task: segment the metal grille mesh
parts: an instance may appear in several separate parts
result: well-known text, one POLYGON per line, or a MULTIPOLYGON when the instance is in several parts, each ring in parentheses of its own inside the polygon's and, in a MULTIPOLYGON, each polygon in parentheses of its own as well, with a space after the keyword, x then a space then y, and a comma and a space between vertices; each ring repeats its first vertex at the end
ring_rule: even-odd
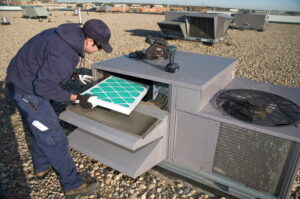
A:
POLYGON ((172 36, 182 38, 184 38, 185 34, 184 36, 183 28, 186 28, 182 25, 176 24, 166 24, 160 23, 159 26, 160 27, 162 32, 166 35, 168 36, 172 36))
POLYGON ((296 104, 289 100, 280 96, 270 93, 258 90, 244 89, 233 89, 229 90, 226 90, 216 94, 214 97, 217 108, 229 115, 235 118, 243 121, 248 123, 265 126, 279 126, 293 124, 297 127, 297 124, 300 120, 300 107, 296 104))
POLYGON ((281 178, 286 172, 286 168, 290 152, 294 146, 294 142, 250 130, 227 124, 221 122, 219 129, 219 134, 215 156, 213 167, 213 172, 246 185, 252 188, 270 193, 274 195, 278 195, 278 188, 280 188, 282 182, 281 178))
POLYGON ((208 39, 215 39, 214 28, 214 18, 209 18, 191 17, 187 17, 188 20, 190 25, 189 32, 189 36, 194 37, 196 37, 208 39))

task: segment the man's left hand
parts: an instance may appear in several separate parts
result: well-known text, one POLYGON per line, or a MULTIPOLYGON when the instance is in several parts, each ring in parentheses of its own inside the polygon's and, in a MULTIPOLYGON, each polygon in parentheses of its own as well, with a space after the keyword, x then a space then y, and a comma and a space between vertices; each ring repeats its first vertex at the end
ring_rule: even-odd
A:
POLYGON ((90 109, 94 108, 97 104, 97 96, 91 95, 78 95, 76 101, 75 99, 75 103, 79 104, 82 108, 86 109, 90 109))
POLYGON ((81 84, 86 85, 88 83, 92 82, 93 78, 92 76, 86 75, 82 75, 75 72, 72 74, 72 79, 73 79, 80 82, 81 84))

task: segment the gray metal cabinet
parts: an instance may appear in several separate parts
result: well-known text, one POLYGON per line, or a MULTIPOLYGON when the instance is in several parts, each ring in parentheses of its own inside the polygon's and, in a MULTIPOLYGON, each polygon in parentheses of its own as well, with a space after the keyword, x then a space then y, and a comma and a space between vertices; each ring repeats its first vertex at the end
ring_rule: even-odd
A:
POLYGON ((249 124, 226 115, 214 106, 213 99, 216 93, 223 89, 254 89, 281 95, 299 104, 300 93, 298 88, 285 88, 233 77, 237 61, 233 59, 185 52, 176 52, 175 61, 180 67, 177 73, 169 73, 164 70, 169 60, 162 59, 152 60, 129 59, 126 55, 102 62, 93 64, 93 71, 94 81, 112 75, 120 75, 126 79, 137 78, 142 81, 149 81, 156 85, 163 85, 163 90, 167 89, 168 108, 159 108, 153 104, 142 101, 129 116, 97 107, 91 111, 82 110, 79 106, 72 106, 60 115, 60 118, 78 127, 74 132, 69 135, 70 145, 76 149, 129 176, 135 178, 157 164, 162 167, 198 181, 212 187, 241 198, 287 198, 298 170, 300 162, 299 125, 290 125, 283 127, 266 127, 249 124))
MULTIPOLYGON (((145 103, 141 102, 132 113, 128 116, 112 111, 96 108, 91 111, 84 111, 78 106, 72 106, 60 115, 60 119, 70 123, 78 127, 74 132, 69 135, 70 145, 74 148, 127 175, 134 178, 140 175, 163 160, 168 159, 172 160, 174 153, 173 149, 176 131, 181 132, 176 136, 181 136, 185 139, 184 131, 186 123, 192 122, 190 117, 183 112, 174 111, 177 109, 182 111, 197 112, 206 104, 215 91, 225 86, 232 78, 232 74, 235 67, 236 61, 232 59, 223 58, 219 58, 212 56, 181 52, 177 52, 175 60, 181 67, 179 72, 172 74, 165 71, 168 60, 163 59, 153 60, 136 60, 123 56, 102 62, 93 65, 93 75, 95 80, 107 77, 109 75, 123 75, 125 79, 135 77, 145 80, 152 81, 165 86, 169 93, 167 97, 168 105, 167 110, 163 110, 145 103), (208 83, 210 79, 214 79, 225 82, 221 86, 208 83), (176 121, 177 112, 181 114, 186 121, 176 121), (178 122, 179 130, 175 130, 178 122), (220 72, 227 75, 220 75, 220 72)), ((197 165, 180 159, 182 152, 179 147, 176 153, 178 162, 185 162, 189 165, 197 165)), ((190 138, 196 135, 201 140, 198 134, 193 133, 190 138)), ((176 144, 186 143, 185 141, 176 144)))

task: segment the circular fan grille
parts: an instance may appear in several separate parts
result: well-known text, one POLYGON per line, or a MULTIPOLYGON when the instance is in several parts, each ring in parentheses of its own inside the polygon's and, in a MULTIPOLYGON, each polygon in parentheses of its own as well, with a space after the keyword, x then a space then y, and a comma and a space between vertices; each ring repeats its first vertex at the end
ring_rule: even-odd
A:
POLYGON ((300 119, 300 108, 298 105, 287 99, 277 95, 257 90, 243 89, 233 89, 231 90, 227 90, 217 94, 215 97, 215 102, 218 108, 222 110, 227 114, 237 119, 250 123, 265 126, 277 126, 293 124, 295 125, 300 119))

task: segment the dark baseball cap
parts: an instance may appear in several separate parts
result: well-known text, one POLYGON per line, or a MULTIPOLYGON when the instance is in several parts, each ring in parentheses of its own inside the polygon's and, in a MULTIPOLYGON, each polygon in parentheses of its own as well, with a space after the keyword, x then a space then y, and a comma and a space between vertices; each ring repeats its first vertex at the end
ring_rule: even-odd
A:
POLYGON ((109 28, 103 21, 96 19, 90 19, 92 20, 88 20, 84 25, 82 29, 86 36, 87 36, 95 41, 97 46, 101 46, 103 50, 107 53, 111 53, 113 49, 109 43, 110 37, 111 37, 111 33, 109 28))

